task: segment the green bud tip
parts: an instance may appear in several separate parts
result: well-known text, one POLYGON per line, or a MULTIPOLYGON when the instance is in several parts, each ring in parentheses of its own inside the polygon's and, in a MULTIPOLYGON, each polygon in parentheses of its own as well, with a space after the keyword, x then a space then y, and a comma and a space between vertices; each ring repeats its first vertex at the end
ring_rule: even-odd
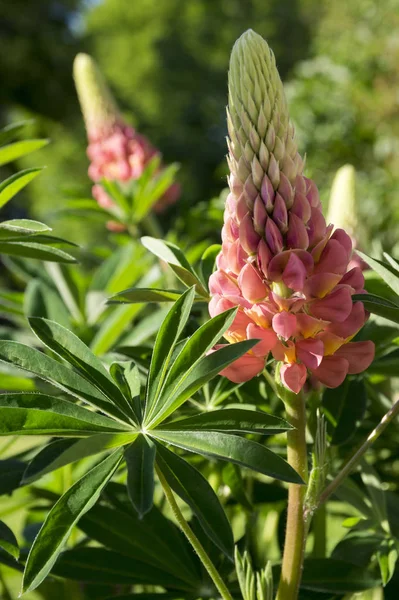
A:
POLYGON ((333 181, 328 207, 327 223, 331 223, 337 228, 342 228, 352 237, 354 237, 358 226, 355 184, 355 169, 352 165, 348 164, 342 167, 337 171, 333 181))
POLYGON ((76 88, 81 107, 82 112, 87 130, 89 134, 94 131, 110 129, 120 118, 119 110, 102 74, 92 57, 83 53, 79 53, 75 58, 73 66, 73 74, 76 88))

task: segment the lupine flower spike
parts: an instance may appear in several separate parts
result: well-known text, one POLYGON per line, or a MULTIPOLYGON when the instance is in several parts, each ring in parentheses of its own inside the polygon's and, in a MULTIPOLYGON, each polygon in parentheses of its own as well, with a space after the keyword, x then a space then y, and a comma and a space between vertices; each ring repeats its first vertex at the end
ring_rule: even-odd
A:
POLYGON ((235 382, 245 382, 263 371, 269 353, 278 363, 282 384, 294 393, 300 393, 309 375, 329 387, 338 387, 348 374, 356 374, 367 368, 375 355, 372 341, 350 342, 367 319, 362 302, 352 303, 352 295, 363 291, 364 280, 360 267, 348 268, 352 253, 352 240, 346 232, 326 225, 315 183, 303 175, 303 161, 298 153, 283 88, 271 50, 260 36, 250 30, 243 34, 233 48, 229 70, 228 139, 230 174, 228 180, 230 192, 227 197, 222 234, 222 250, 217 259, 217 270, 210 278, 211 301, 209 307, 212 316, 234 306, 240 307, 236 319, 225 336, 230 343, 252 338, 261 340, 253 350, 221 373, 235 382))
MULTIPOLYGON (((91 190, 99 205, 106 209, 111 207, 113 202, 98 182, 104 178, 122 183, 137 179, 141 176, 146 166, 151 159, 160 154, 150 143, 145 136, 139 134, 131 127, 125 123, 98 67, 89 55, 81 53, 76 56, 74 63, 74 79, 86 127, 88 139, 88 145, 87 154, 90 161, 89 177, 95 184, 91 190)), ((175 202, 180 192, 178 184, 173 184, 155 206, 155 210, 160 211, 167 205, 175 202)))

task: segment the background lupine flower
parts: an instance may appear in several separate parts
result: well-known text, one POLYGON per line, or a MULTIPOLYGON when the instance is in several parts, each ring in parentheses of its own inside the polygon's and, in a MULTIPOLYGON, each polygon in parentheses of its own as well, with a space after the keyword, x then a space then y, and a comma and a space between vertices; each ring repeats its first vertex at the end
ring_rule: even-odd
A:
MULTIPOLYGON (((161 153, 150 144, 145 136, 138 134, 134 129, 125 123, 111 94, 97 66, 91 57, 81 53, 76 56, 74 64, 74 78, 85 123, 89 142, 87 152, 88 157, 91 162, 88 172, 90 178, 95 184, 92 189, 93 196, 102 207, 106 209, 113 205, 113 201, 98 182, 103 178, 117 181, 121 183, 139 178, 150 160, 161 153)), ((179 184, 173 184, 153 208, 158 212, 176 201, 180 193, 179 184)))
MULTIPOLYGON (((355 169, 352 165, 346 164, 337 171, 333 181, 328 205, 327 222, 331 223, 337 228, 341 228, 345 230, 351 238, 354 249, 359 248, 359 242, 360 238, 356 196, 356 174, 355 169)), ((363 270, 368 269, 368 265, 354 252, 349 267, 359 266, 363 270)))
POLYGON ((210 278, 211 301, 209 307, 212 316, 234 306, 240 307, 236 319, 225 336, 229 342, 258 338, 260 342, 247 354, 221 373, 236 382, 247 381, 262 371, 269 353, 281 363, 279 371, 283 385, 295 393, 300 392, 309 374, 328 387, 338 387, 348 374, 359 373, 368 367, 374 357, 374 344, 368 341, 356 342, 350 341, 367 320, 362 302, 352 303, 352 295, 363 291, 364 279, 360 268, 347 269, 352 255, 352 240, 344 230, 327 226, 323 216, 316 184, 303 175, 303 162, 298 153, 281 81, 276 68, 274 56, 265 41, 253 31, 246 31, 236 43, 232 52, 229 75, 228 139, 230 175, 228 179, 230 193, 227 198, 222 235, 222 250, 217 259, 217 270, 210 278))

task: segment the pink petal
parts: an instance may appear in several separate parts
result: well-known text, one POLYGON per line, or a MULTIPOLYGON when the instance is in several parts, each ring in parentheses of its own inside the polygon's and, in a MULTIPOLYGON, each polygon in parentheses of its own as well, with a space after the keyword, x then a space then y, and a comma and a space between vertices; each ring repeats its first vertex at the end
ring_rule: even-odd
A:
POLYGON ((341 275, 332 273, 319 273, 309 278, 306 283, 306 295, 312 297, 321 298, 325 297, 328 293, 332 291, 335 286, 339 283, 341 279, 341 275))
POLYGON ((346 359, 349 365, 348 370, 348 374, 357 374, 367 369, 373 361, 375 353, 375 344, 371 341, 362 341, 360 342, 353 342, 345 344, 336 352, 335 356, 346 359))
POLYGON ((337 228, 334 232, 331 237, 331 239, 337 240, 345 249, 347 253, 348 260, 349 260, 352 254, 353 247, 351 238, 350 237, 343 229, 337 228))
POLYGON ((350 315, 342 322, 333 324, 328 327, 328 331, 334 334, 343 338, 347 338, 356 334, 361 328, 364 324, 366 320, 366 314, 364 308, 363 302, 356 302, 353 306, 350 315))
POLYGON ((341 280, 341 283, 351 286, 356 293, 361 292, 364 288, 365 283, 363 274, 361 268, 358 266, 356 266, 344 274, 341 280))
POLYGON ((222 295, 235 295, 239 294, 238 284, 232 277, 228 275, 223 271, 217 270, 210 276, 209 281, 209 288, 211 295, 219 294, 222 295))
POLYGON ((322 340, 313 339, 309 338, 300 341, 296 343, 296 351, 298 359, 304 363, 306 367, 310 369, 314 369, 318 368, 323 358, 324 350, 324 346, 322 340))
POLYGON ((281 337, 285 340, 289 339, 297 330, 297 322, 296 317, 294 314, 287 312, 280 312, 273 317, 272 324, 273 330, 281 337))
POLYGON ((313 301, 309 306, 310 312, 314 317, 333 322, 343 322, 350 315, 352 308, 352 301, 350 292, 347 287, 337 287, 335 290, 324 298, 313 301))
POLYGON ((295 291, 302 291, 305 283, 306 275, 306 270, 304 265, 302 261, 298 257, 295 253, 291 253, 288 261, 283 273, 282 278, 286 286, 295 291))
POLYGON ((259 269, 261 270, 265 277, 268 277, 268 267, 269 263, 273 256, 269 248, 263 238, 261 240, 258 246, 257 256, 259 269))
POLYGON ((248 339, 260 339, 261 341, 252 348, 252 351, 255 356, 262 357, 266 357, 276 344, 278 340, 276 333, 271 329, 264 329, 252 323, 247 327, 246 333, 248 339))
POLYGON ((283 385, 290 390, 296 394, 298 394, 301 390, 306 381, 307 375, 306 367, 302 364, 294 363, 289 365, 283 364, 280 370, 280 375, 283 385))
POLYGON ((329 322, 314 318, 304 313, 299 313, 296 315, 297 319, 297 325, 298 331, 304 338, 313 337, 325 329, 329 324, 329 322))
POLYGON ((250 264, 246 264, 241 271, 238 278, 238 282, 242 292, 243 297, 252 303, 257 303, 267 296, 269 290, 263 281, 258 271, 250 264))
POLYGON ((348 372, 349 364, 345 358, 334 355, 335 356, 325 356, 317 369, 313 370, 313 375, 324 385, 329 388, 335 388, 342 384, 348 372))
POLYGON ((220 374, 226 377, 231 381, 235 383, 242 383, 248 381, 260 373, 261 373, 264 367, 264 359, 251 354, 245 354, 220 372, 220 374))

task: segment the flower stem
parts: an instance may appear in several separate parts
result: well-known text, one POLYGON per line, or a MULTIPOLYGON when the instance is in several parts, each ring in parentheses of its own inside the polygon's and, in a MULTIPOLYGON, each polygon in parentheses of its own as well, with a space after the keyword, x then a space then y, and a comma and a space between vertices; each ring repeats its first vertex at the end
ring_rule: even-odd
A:
MULTIPOLYGON (((289 484, 287 524, 284 551, 280 581, 276 600, 297 600, 303 565, 307 529, 304 516, 304 504, 306 492, 306 485, 289 484)), ((286 415, 289 422, 293 425, 294 429, 287 432, 287 448, 288 462, 299 474, 306 483, 308 474, 307 451, 305 435, 306 424, 305 396, 301 393, 296 396, 294 400, 286 403, 286 415)))
POLYGON ((388 425, 399 413, 399 400, 397 400, 390 410, 386 413, 377 426, 370 434, 360 448, 353 455, 331 483, 329 484, 321 495, 319 501, 318 506, 322 505, 339 486, 357 465, 365 453, 369 448, 378 438, 388 425))
POLYGON ((223 600, 233 600, 231 594, 205 550, 185 519, 176 501, 172 490, 166 480, 161 470, 156 465, 156 471, 164 492, 173 514, 181 529, 196 552, 219 592, 223 600))

